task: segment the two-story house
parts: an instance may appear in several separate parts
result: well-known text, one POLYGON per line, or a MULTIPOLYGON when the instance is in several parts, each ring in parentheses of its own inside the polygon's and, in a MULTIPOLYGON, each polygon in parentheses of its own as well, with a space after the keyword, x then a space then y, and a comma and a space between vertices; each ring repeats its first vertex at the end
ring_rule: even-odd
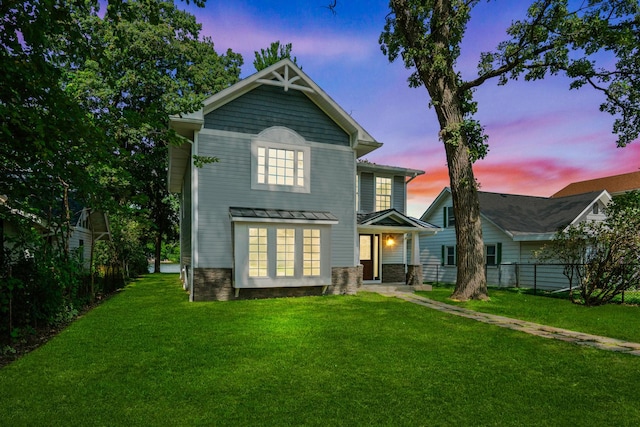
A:
POLYGON ((404 233, 425 230, 425 224, 405 216, 406 181, 422 171, 363 164, 356 160, 382 146, 290 60, 285 59, 208 98, 197 112, 171 117, 169 125, 184 137, 184 144, 169 148, 169 191, 181 194, 181 264, 184 282, 192 301, 282 296, 354 293, 363 280, 361 260, 367 263, 364 280, 383 280, 391 265, 407 267, 404 233), (220 162, 197 168, 192 160, 194 156, 216 156, 220 162), (375 211, 383 211, 379 217, 365 216, 375 211), (368 249, 361 249, 361 242, 366 242, 368 249), (384 249, 383 241, 389 242, 388 250, 384 249))

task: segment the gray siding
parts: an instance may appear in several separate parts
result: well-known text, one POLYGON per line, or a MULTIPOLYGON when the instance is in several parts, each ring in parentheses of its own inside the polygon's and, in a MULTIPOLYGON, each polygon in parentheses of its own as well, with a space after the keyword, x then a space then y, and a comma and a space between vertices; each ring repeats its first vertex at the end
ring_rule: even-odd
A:
POLYGON ((191 240, 192 230, 192 201, 191 190, 192 186, 191 175, 192 177, 190 165, 186 170, 184 179, 182 192, 180 196, 182 198, 181 202, 180 235, 181 257, 181 263, 184 265, 192 265, 192 244, 191 240))
POLYGON ((393 198, 392 207, 404 214, 405 212, 406 185, 404 176, 393 176, 393 183, 392 196, 393 198))
POLYGON ((375 203, 375 191, 374 174, 366 172, 362 172, 360 175, 360 211, 365 212, 370 212, 374 211, 375 203))
POLYGON ((262 85, 210 113, 205 116, 205 128, 251 134, 257 134, 266 129, 273 126, 283 126, 292 129, 309 141, 346 146, 350 146, 350 136, 334 122, 303 93, 296 90, 290 90, 285 92, 283 88, 272 86, 262 85))
POLYGON ((338 219, 340 223, 332 226, 332 266, 352 266, 356 264, 354 249, 356 232, 355 223, 355 153, 350 150, 322 144, 311 144, 310 193, 298 193, 257 190, 251 190, 251 135, 213 133, 205 131, 200 132, 198 140, 198 154, 218 157, 221 162, 207 165, 198 170, 198 266, 204 268, 233 268, 232 227, 229 217, 229 206, 301 210, 331 211, 338 219))

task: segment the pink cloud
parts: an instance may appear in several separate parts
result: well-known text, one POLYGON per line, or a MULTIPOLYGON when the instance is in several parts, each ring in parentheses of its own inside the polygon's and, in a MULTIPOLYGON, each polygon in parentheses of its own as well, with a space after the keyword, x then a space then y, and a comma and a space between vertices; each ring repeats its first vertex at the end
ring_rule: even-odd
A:
POLYGON ((198 14, 198 21, 203 25, 202 35, 212 37, 217 50, 223 52, 230 48, 234 51, 241 54, 249 67, 245 66, 245 70, 249 70, 254 57, 254 52, 267 47, 273 42, 277 40, 284 44, 292 43, 294 55, 300 59, 304 58, 303 65, 318 61, 339 60, 354 62, 363 61, 379 54, 379 48, 376 42, 377 38, 371 35, 357 32, 350 33, 345 31, 335 32, 322 27, 305 27, 304 31, 282 22, 285 17, 276 17, 270 20, 266 20, 260 16, 260 11, 250 10, 235 4, 231 3, 227 5, 213 5, 217 10, 198 14))

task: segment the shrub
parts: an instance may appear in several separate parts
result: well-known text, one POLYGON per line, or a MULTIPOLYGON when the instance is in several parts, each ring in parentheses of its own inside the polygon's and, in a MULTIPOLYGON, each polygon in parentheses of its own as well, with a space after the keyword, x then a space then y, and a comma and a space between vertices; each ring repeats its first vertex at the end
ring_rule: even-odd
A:
POLYGON ((570 226, 565 230, 557 233, 553 242, 545 247, 540 255, 544 259, 555 259, 565 264, 564 272, 571 284, 576 283, 580 287, 579 295, 571 294, 572 301, 590 306, 605 304, 611 301, 626 290, 633 289, 640 281, 640 219, 640 192, 635 191, 616 198, 606 209, 607 216, 604 222, 584 222, 570 226))

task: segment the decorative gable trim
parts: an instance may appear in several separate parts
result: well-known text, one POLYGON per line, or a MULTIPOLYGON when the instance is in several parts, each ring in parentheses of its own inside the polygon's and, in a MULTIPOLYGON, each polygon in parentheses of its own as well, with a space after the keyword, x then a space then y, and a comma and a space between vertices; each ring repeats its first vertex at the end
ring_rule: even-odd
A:
POLYGON ((278 71, 272 71, 270 75, 276 78, 274 79, 268 79, 260 78, 255 81, 258 83, 276 86, 284 88, 285 93, 289 88, 305 92, 314 93, 314 89, 310 88, 310 87, 297 84, 294 82, 301 81, 301 75, 294 75, 291 77, 289 77, 290 72, 290 68, 289 64, 285 64, 282 73, 278 71))

